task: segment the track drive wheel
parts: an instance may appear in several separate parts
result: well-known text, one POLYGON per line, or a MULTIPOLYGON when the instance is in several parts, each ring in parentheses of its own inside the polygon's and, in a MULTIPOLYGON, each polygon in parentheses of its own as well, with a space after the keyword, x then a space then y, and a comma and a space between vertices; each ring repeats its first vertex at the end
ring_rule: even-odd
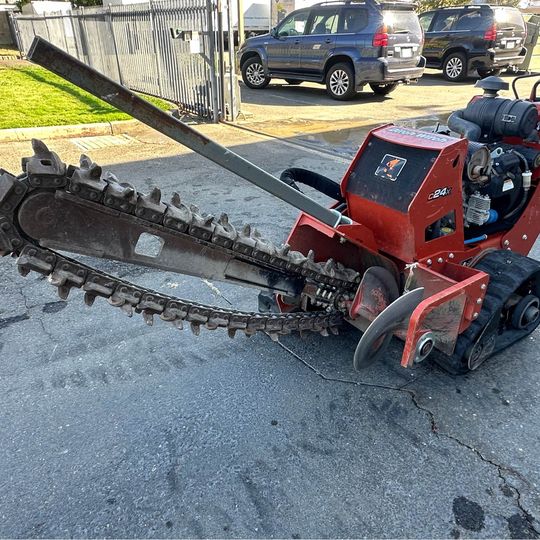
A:
POLYGON ((489 275, 490 279, 486 295, 478 317, 458 338, 453 356, 448 356, 441 353, 434 354, 430 357, 444 369, 453 374, 464 374, 478 368, 486 359, 533 332, 540 325, 540 263, 522 255, 508 251, 501 250, 491 252, 484 256, 475 267, 489 275))

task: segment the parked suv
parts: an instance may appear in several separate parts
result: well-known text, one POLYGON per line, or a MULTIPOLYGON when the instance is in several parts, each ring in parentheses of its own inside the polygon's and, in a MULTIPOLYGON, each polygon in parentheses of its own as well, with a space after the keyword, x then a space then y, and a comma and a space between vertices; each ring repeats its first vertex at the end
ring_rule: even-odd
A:
POLYGON ((444 77, 451 81, 462 81, 472 69, 476 69, 480 77, 499 74, 503 68, 520 65, 525 59, 526 50, 523 46, 526 36, 526 27, 522 15, 516 8, 500 6, 478 5, 470 5, 454 8, 445 8, 422 13, 419 17, 421 26, 425 33, 425 39, 423 53, 426 58, 427 66, 442 69, 444 77))
POLYGON ((425 61, 421 54, 422 34, 417 15, 410 4, 390 3, 379 3, 373 0, 363 2, 325 2, 292 12, 275 28, 268 34, 251 38, 245 41, 238 53, 244 83, 250 88, 261 89, 268 85, 272 77, 279 77, 294 85, 309 81, 325 84, 328 93, 332 98, 340 100, 350 99, 368 83, 376 94, 385 95, 394 90, 398 83, 416 81, 423 73, 425 61))

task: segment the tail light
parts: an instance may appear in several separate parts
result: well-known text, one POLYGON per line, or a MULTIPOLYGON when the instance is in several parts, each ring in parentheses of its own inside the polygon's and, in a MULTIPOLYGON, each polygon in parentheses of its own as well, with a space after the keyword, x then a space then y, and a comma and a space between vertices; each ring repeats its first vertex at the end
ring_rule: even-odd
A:
POLYGON ((497 29, 496 24, 493 24, 485 31, 484 38, 487 41, 495 41, 497 37, 497 29))
POLYGON ((388 36, 387 29, 386 25, 382 25, 378 30, 373 36, 372 45, 374 47, 384 47, 388 46, 388 36))

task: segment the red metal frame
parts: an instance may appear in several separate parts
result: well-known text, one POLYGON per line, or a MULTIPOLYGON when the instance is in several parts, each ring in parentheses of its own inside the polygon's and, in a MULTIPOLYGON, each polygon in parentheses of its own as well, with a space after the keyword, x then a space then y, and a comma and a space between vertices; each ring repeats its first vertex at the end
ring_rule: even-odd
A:
MULTIPOLYGON (((319 261, 330 257, 362 272, 373 265, 386 267, 409 291, 416 287, 424 287, 424 299, 394 333, 405 341, 401 365, 407 367, 413 366, 418 340, 428 331, 435 335, 435 346, 448 354, 452 354, 457 337, 479 316, 489 279, 487 274, 465 265, 488 249, 509 249, 527 255, 540 233, 540 190, 538 186, 540 170, 533 171, 532 196, 525 211, 511 230, 495 234, 476 244, 468 246, 464 244, 464 224, 462 202, 462 175, 468 144, 466 140, 434 135, 428 138, 426 132, 409 129, 397 130, 390 124, 373 129, 367 136, 344 176, 341 186, 342 193, 347 203, 347 215, 354 223, 333 229, 304 214, 300 215, 287 240, 292 248, 306 253, 313 248, 319 261), (406 211, 402 212, 347 191, 349 180, 360 158, 375 137, 401 146, 424 149, 437 152, 437 156, 406 211), (426 240, 426 227, 451 212, 455 212, 456 229, 453 233, 431 240, 426 240), (451 187, 448 195, 438 198, 430 197, 437 189, 451 187)), ((360 289, 351 304, 349 314, 354 325, 361 328, 366 327, 376 315, 373 310, 381 310, 388 305, 388 299, 374 295, 368 298, 360 289)), ((504 142, 527 145, 540 151, 540 144, 510 139, 504 142)))

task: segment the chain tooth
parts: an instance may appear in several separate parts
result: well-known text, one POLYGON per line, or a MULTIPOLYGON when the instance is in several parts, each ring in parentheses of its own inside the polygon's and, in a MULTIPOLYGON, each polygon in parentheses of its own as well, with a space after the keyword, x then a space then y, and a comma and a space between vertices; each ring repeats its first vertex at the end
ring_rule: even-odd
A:
POLYGON ((215 226, 214 233, 212 238, 212 242, 216 244, 226 248, 230 248, 234 243, 238 236, 238 234, 235 228, 229 221, 227 214, 222 214, 218 220, 215 226))
POLYGON ((172 321, 173 325, 179 330, 182 331, 183 329, 183 320, 181 319, 174 319, 176 320, 172 321))
POLYGON ((49 280, 52 285, 57 287, 58 296, 63 300, 67 300, 67 299, 72 288, 82 288, 87 276, 87 271, 81 266, 63 259, 60 259, 52 272, 49 276, 49 280))
POLYGON ((245 255, 250 255, 255 247, 257 242, 254 238, 251 237, 251 227, 249 224, 245 224, 242 229, 233 245, 233 249, 238 252, 245 255))
POLYGON ((93 306, 94 303, 97 296, 88 292, 85 292, 84 297, 84 301, 85 305, 89 307, 93 306))
POLYGON ((108 276, 95 272, 91 271, 88 276, 82 288, 89 296, 109 298, 113 293, 118 284, 118 281, 113 279, 108 276))
POLYGON ((191 223, 193 214, 187 206, 181 203, 180 197, 178 193, 174 193, 170 203, 167 207, 163 222, 165 226, 178 230, 180 232, 186 232, 191 223))
POLYGON ((200 335, 200 328, 201 324, 199 323, 194 322, 190 322, 190 328, 193 334, 197 336, 200 335))
POLYGON ((137 202, 137 194, 135 188, 129 184, 125 183, 120 184, 110 172, 106 178, 108 184, 105 190, 104 198, 104 202, 106 206, 128 213, 134 214, 137 202))
POLYGON ((232 328, 228 328, 227 331, 229 338, 233 339, 235 337, 237 330, 238 329, 232 328))
POLYGON ((161 192, 159 188, 154 187, 149 194, 139 194, 136 205, 135 215, 143 219, 156 223, 162 223, 164 215, 167 208, 165 204, 161 202, 161 192))
POLYGON ((196 237, 207 241, 211 239, 214 233, 216 227, 214 221, 214 217, 211 215, 203 216, 198 213, 198 207, 197 211, 193 211, 192 220, 189 229, 190 234, 196 237))
POLYGON ((25 246, 21 252, 20 256, 18 257, 17 264, 20 270, 25 271, 34 271, 44 275, 49 275, 55 266, 57 258, 52 252, 38 248, 34 246, 25 246))
POLYGON ((131 317, 133 312, 133 307, 137 305, 142 295, 140 291, 136 290, 136 288, 123 283, 120 283, 116 288, 108 300, 110 304, 116 307, 119 307, 131 317))
POLYGON ((69 191, 86 200, 97 201, 101 199, 107 186, 107 182, 101 179, 102 172, 102 168, 98 165, 92 162, 88 156, 82 154, 80 158, 80 168, 74 168, 71 172, 69 183, 69 191))
POLYGON ((153 326, 154 320, 154 315, 152 311, 148 310, 144 310, 142 313, 145 323, 149 326, 153 326))
POLYGON ((174 300, 169 300, 167 303, 161 316, 162 319, 167 321, 170 320, 180 319, 182 320, 186 318, 189 310, 189 306, 185 303, 180 301, 174 300))
POLYGON ((33 156, 28 158, 23 158, 22 162, 23 170, 27 173, 29 185, 38 188, 57 188, 65 186, 67 182, 65 174, 67 169, 66 165, 62 162, 57 154, 49 150, 47 146, 41 141, 37 139, 32 139, 33 156))

